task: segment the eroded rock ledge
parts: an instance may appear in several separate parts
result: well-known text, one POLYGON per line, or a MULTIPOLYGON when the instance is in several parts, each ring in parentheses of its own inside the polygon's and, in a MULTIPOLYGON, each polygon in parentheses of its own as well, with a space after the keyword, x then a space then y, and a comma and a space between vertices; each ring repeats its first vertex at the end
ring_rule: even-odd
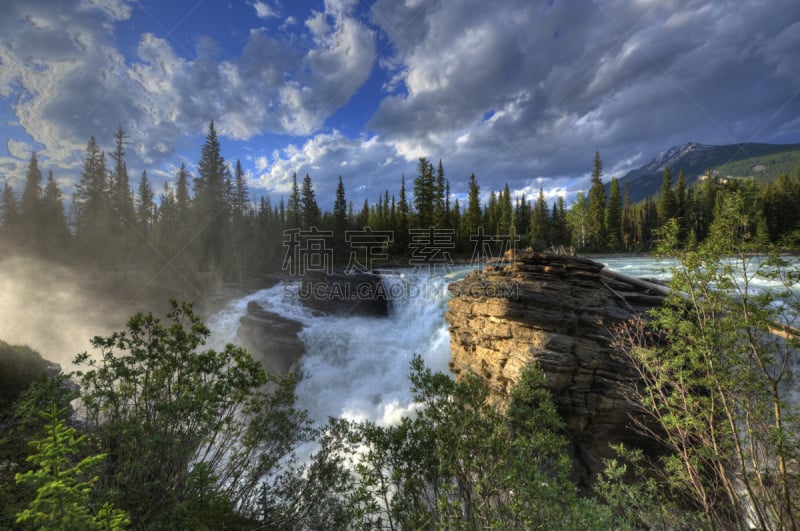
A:
POLYGON ((490 384, 495 402, 502 403, 523 369, 532 364, 538 365, 546 375, 545 385, 552 393, 573 445, 574 455, 579 466, 578 474, 583 480, 593 476, 601 467, 600 458, 613 456, 608 444, 622 442, 647 448, 651 444, 632 430, 629 416, 634 409, 623 397, 624 387, 633 377, 632 371, 614 355, 610 343, 609 328, 662 302, 666 288, 606 271, 602 264, 583 258, 521 252, 506 266, 490 266, 450 285, 452 295, 445 318, 450 325, 451 351, 450 369, 459 377, 470 371, 482 377, 490 384))

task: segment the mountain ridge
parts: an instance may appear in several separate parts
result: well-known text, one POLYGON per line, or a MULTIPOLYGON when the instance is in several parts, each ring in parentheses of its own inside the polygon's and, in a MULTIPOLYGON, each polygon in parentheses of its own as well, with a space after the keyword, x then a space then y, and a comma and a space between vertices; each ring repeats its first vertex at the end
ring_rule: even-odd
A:
POLYGON ((629 185, 632 202, 637 202, 660 192, 665 167, 669 167, 674 184, 677 180, 678 172, 683 169, 687 185, 695 184, 709 170, 723 177, 732 178, 751 177, 764 181, 771 181, 782 173, 800 170, 800 144, 781 144, 749 143, 720 145, 700 144, 693 141, 686 144, 672 147, 662 152, 645 164, 628 172, 619 179, 620 186, 629 185))

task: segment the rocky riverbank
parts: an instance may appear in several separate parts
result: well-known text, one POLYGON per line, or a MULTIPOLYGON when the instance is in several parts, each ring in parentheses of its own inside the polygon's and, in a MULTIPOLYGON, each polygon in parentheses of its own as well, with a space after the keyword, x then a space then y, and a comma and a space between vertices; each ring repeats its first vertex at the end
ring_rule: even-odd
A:
POLYGON ((522 251, 507 265, 486 267, 449 286, 452 295, 445 318, 450 327, 451 347, 450 369, 458 378, 471 371, 488 381, 496 403, 502 403, 524 368, 532 364, 541 368, 546 378, 545 385, 552 393, 571 440, 579 474, 584 479, 591 477, 602 467, 601 458, 613 456, 609 444, 622 442, 646 447, 653 444, 644 440, 631 427, 630 416, 636 410, 623 396, 624 389, 634 376, 631 370, 614 353, 610 345, 609 328, 662 302, 667 288, 606 271, 602 264, 581 257, 545 255, 522 251))

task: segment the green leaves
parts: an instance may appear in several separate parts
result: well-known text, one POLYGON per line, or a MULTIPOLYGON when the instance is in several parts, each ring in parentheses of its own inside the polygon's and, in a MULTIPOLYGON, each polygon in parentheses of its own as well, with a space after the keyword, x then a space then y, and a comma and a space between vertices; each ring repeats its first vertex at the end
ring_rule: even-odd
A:
POLYGON ((75 359, 89 368, 75 373, 81 389, 81 401, 100 449, 110 455, 99 481, 103 489, 116 494, 118 503, 128 509, 136 526, 177 527, 218 526, 212 522, 234 519, 234 506, 244 516, 252 516, 259 506, 259 484, 307 433, 307 418, 294 408, 295 374, 278 378, 268 374, 244 349, 229 344, 221 351, 202 349, 210 331, 193 312, 191 304, 172 301, 166 324, 152 315, 136 314, 129 320, 127 330, 93 340, 93 346, 101 351, 99 357, 79 356, 75 359))
POLYGON ((47 437, 32 442, 35 452, 26 459, 34 466, 32 470, 16 475, 16 482, 23 486, 30 485, 36 489, 36 496, 27 507, 17 515, 16 523, 29 524, 39 528, 74 530, 91 529, 123 529, 129 522, 125 513, 106 503, 93 515, 91 494, 98 477, 90 475, 107 456, 101 453, 77 459, 86 441, 86 435, 76 437, 76 429, 66 426, 62 417, 67 409, 59 410, 53 402, 49 411, 39 411, 46 422, 47 437))

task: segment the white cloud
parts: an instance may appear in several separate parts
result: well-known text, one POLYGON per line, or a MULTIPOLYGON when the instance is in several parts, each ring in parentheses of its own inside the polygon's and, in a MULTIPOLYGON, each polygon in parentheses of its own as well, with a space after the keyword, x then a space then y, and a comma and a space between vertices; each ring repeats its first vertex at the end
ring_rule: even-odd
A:
POLYGON ((261 1, 257 1, 252 4, 254 8, 258 17, 263 19, 273 17, 277 17, 278 15, 274 9, 267 4, 261 1))
POLYGON ((32 151, 31 146, 27 143, 23 141, 18 140, 9 138, 7 141, 7 150, 10 156, 20 159, 29 159, 31 155, 32 151))
MULTIPOLYGON (((129 156, 150 167, 170 161, 180 138, 204 130, 209 120, 215 119, 219 134, 242 141, 268 131, 304 136, 320 129, 327 118, 348 101, 368 76, 376 57, 374 34, 365 24, 350 17, 350 7, 333 1, 322 16, 331 23, 311 43, 295 36, 271 35, 264 31, 252 32, 239 55, 219 60, 213 44, 201 37, 194 56, 179 55, 167 38, 148 33, 142 34, 134 58, 128 60, 112 45, 115 24, 132 16, 130 4, 122 0, 84 0, 71 11, 65 8, 55 12, 47 0, 0 5, 0 32, 5 36, 0 46, 0 97, 14 97, 18 103, 13 108, 20 126, 43 148, 39 151, 42 157, 74 171, 81 165, 83 150, 90 135, 95 135, 103 148, 108 146, 119 123, 130 135, 129 156)), ((277 14, 265 2, 251 4, 260 15, 277 14)), ((17 165, 11 159, 3 167, 17 165)), ((138 166, 132 159, 128 166, 138 166)))

